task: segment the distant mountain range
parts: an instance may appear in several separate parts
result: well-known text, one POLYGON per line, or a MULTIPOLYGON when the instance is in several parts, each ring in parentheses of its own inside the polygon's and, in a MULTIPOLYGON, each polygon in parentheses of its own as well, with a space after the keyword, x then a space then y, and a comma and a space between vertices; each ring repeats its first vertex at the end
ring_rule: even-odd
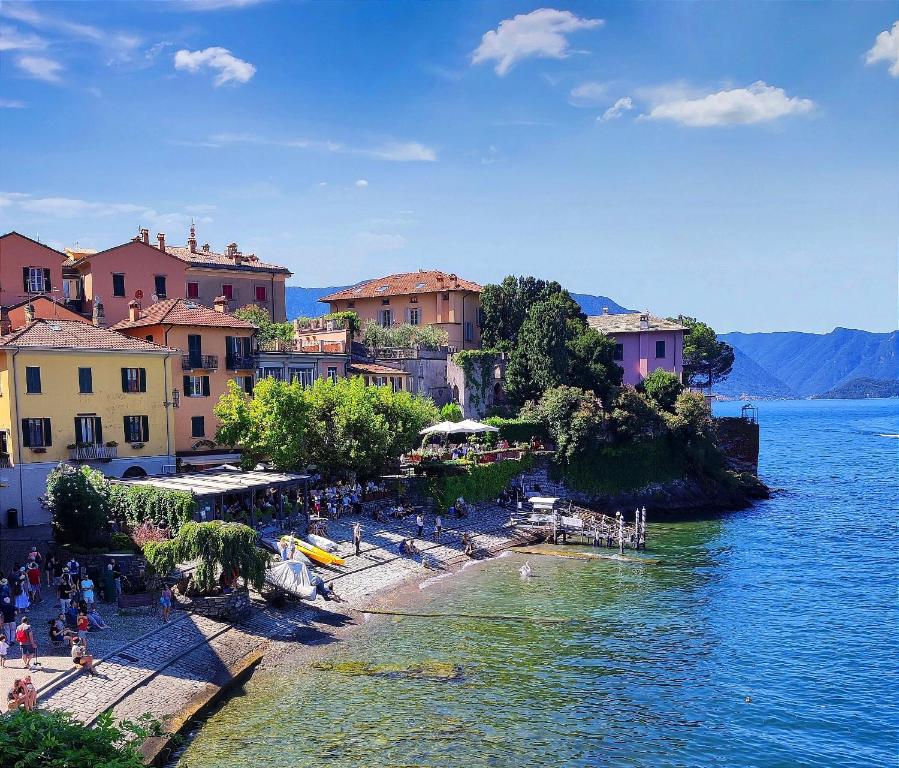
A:
POLYGON ((899 382, 899 332, 878 333, 842 328, 837 328, 826 334, 794 332, 758 333, 728 333, 719 337, 735 348, 735 364, 729 378, 713 388, 717 394, 730 397, 777 398, 829 396, 834 397, 863 397, 884 396, 871 393, 889 391, 889 384, 899 382))
MULTIPOLYGON (((732 372, 726 381, 718 383, 714 389, 717 394, 727 397, 749 397, 757 399, 778 399, 816 397, 855 398, 896 396, 899 380, 899 332, 877 333, 841 328, 826 334, 795 332, 721 334, 720 338, 735 348, 735 361, 732 372)), ((350 286, 311 288, 287 286, 286 300, 287 318, 322 316, 328 311, 328 306, 319 302, 321 297, 350 286)), ((611 313, 632 312, 608 297, 574 293, 574 297, 587 315, 599 315, 606 306, 611 313)))

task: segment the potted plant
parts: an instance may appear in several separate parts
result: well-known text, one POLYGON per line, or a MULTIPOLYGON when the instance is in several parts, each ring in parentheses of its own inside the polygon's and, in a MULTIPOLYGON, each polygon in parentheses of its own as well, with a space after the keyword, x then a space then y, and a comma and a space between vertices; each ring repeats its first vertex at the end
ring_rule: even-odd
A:
POLYGON ((31 449, 33 453, 40 454, 46 453, 46 448, 44 447, 39 446, 35 447, 32 447, 31 449))
POLYGON ((133 449, 140 449, 144 448, 145 443, 139 442, 134 442, 136 443, 131 443, 132 450, 133 449))
POLYGON ((118 446, 118 442, 114 440, 110 440, 105 443, 106 447, 113 448, 117 447, 118 446))

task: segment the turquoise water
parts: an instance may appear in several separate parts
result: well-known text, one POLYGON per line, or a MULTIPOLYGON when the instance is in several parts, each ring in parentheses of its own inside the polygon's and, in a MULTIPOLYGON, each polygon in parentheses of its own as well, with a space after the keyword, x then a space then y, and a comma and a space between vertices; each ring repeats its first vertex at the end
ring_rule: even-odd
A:
MULTIPOLYGON (((178 768, 223 768, 235 765, 301 766, 528 766, 543 764, 573 766, 896 766, 898 709, 895 679, 897 646, 895 519, 899 475, 897 455, 899 430, 899 401, 762 402, 762 477, 783 492, 751 509, 707 520, 650 525, 648 562, 584 562, 530 557, 535 577, 524 583, 518 575, 519 556, 493 560, 421 592, 416 609, 571 617, 562 625, 409 619, 372 621, 327 657, 334 664, 361 661, 400 669, 429 660, 460 666, 458 680, 430 674, 355 675, 335 670, 285 670, 291 684, 270 676, 255 677, 243 692, 210 718, 180 760, 178 768)), ((739 411, 736 402, 717 408, 722 415, 739 411)))

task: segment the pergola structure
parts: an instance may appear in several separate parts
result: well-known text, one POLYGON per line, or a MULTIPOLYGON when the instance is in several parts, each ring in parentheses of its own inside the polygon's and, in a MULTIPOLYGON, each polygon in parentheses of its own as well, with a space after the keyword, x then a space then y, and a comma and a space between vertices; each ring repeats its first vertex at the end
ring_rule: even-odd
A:
POLYGON ((151 486, 159 489, 192 493, 198 501, 198 520, 205 521, 226 518, 228 509, 235 505, 248 512, 251 526, 256 525, 255 500, 258 493, 263 492, 272 505, 275 517, 280 521, 284 519, 284 500, 286 494, 293 491, 307 513, 309 475, 283 472, 216 468, 199 472, 172 475, 152 476, 120 481, 127 485, 142 486, 151 486))

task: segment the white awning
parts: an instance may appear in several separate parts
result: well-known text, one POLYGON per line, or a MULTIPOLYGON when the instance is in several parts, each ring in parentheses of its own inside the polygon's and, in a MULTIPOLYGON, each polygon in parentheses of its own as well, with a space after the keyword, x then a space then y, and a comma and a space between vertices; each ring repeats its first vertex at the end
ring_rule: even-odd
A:
POLYGON ((159 476, 154 476, 118 481, 131 485, 149 486, 166 490, 190 492, 199 497, 262 490, 272 487, 285 486, 296 486, 308 481, 309 475, 268 471, 248 471, 215 469, 201 472, 159 476))

